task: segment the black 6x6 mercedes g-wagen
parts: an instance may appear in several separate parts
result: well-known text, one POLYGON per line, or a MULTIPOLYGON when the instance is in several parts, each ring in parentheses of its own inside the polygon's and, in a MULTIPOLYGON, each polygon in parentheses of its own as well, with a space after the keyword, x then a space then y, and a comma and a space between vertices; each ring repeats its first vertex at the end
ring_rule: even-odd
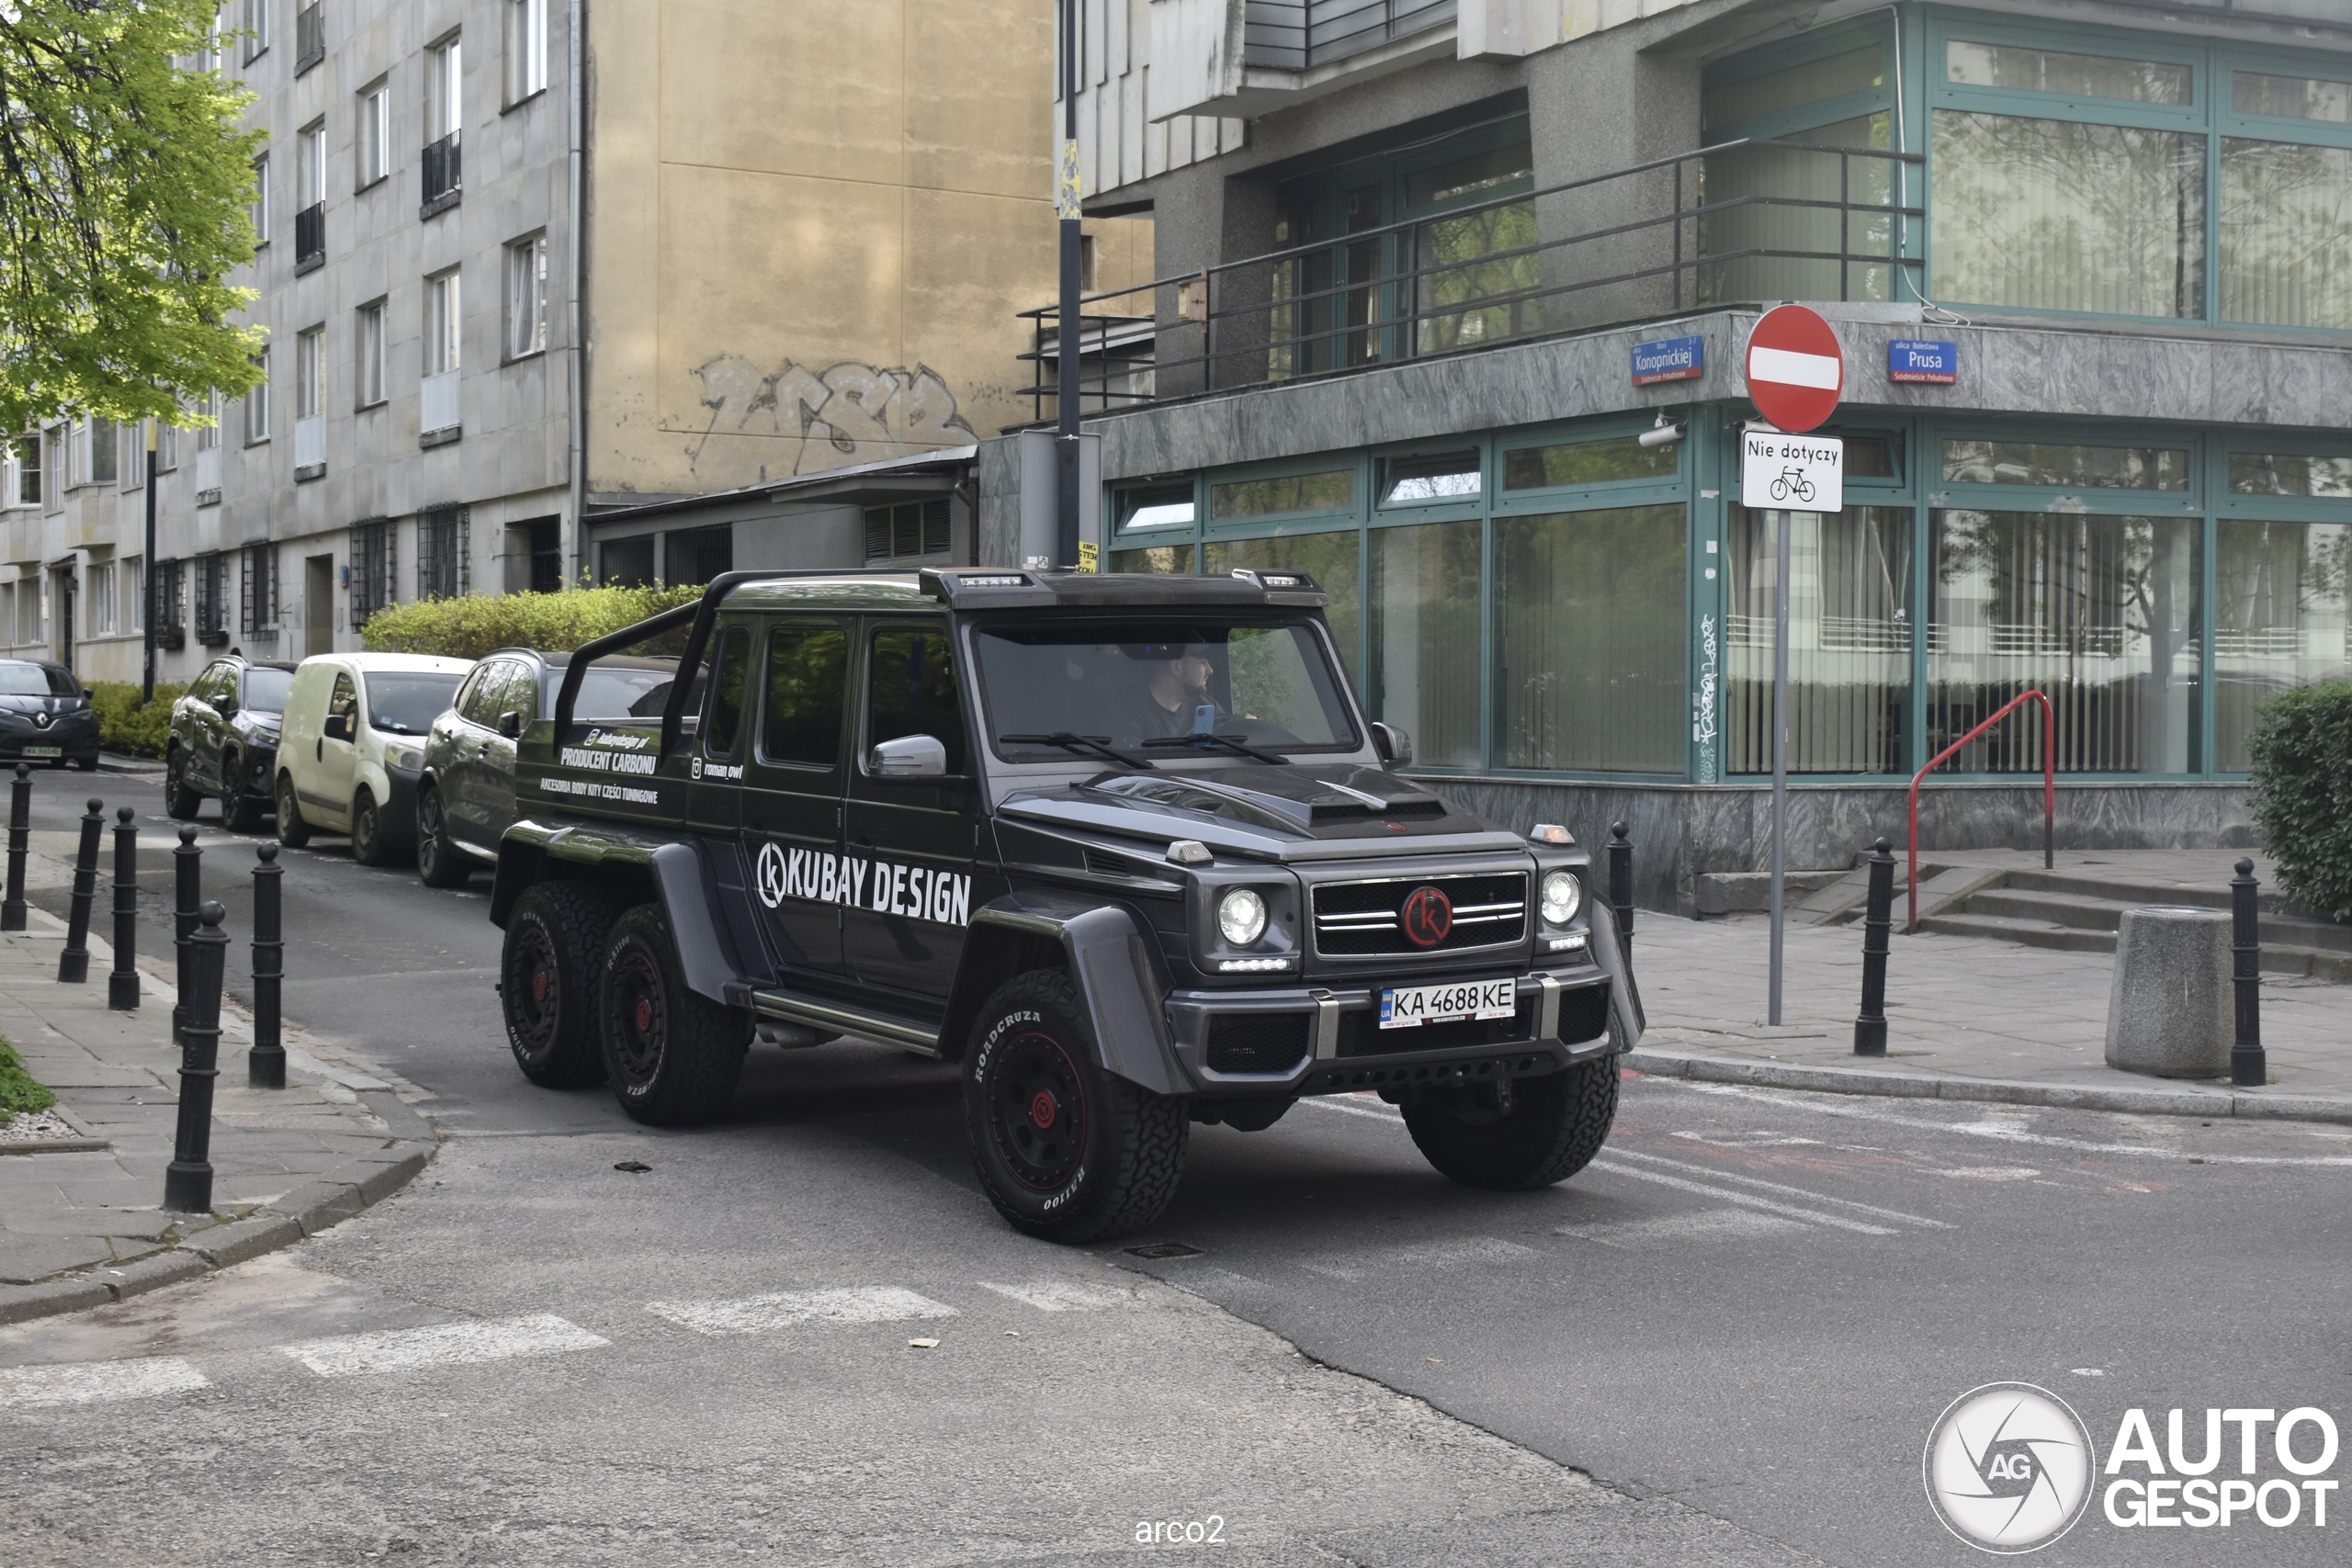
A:
POLYGON ((551 719, 530 723, 517 750, 518 819, 501 840, 491 917, 505 930, 501 987, 513 1051, 525 1074, 546 1086, 607 1080, 632 1117, 664 1125, 710 1118, 729 1101, 751 1042, 800 1047, 854 1033, 962 1064, 967 1134, 982 1184, 1015 1227, 1060 1241, 1085 1241, 1148 1224, 1176 1190, 1193 1121, 1263 1130, 1302 1096, 1377 1089, 1440 1172, 1476 1188, 1530 1190, 1572 1175, 1600 1149, 1615 1113, 1618 1055, 1637 1042, 1641 1010, 1604 905, 1585 895, 1589 859, 1559 828, 1501 832, 1387 769, 1410 761, 1404 736, 1363 717, 1339 667, 1317 585, 1301 574, 1237 572, 1231 579, 944 570, 910 573, 726 573, 689 604, 584 646, 568 663, 551 719), (676 659, 660 718, 574 719, 581 682, 598 658, 676 659))

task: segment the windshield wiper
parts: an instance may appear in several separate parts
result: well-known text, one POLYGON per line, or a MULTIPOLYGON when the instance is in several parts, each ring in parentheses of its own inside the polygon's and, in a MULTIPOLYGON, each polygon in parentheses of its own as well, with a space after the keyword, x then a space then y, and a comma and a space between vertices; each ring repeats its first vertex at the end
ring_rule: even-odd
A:
POLYGON ((1001 744, 1038 744, 1055 746, 1079 754, 1098 756, 1131 768, 1156 772, 1155 765, 1148 759, 1133 757, 1109 745, 1107 737, 1081 735, 1066 730, 1048 733, 1000 735, 997 739, 1001 744))
POLYGON ((1140 745, 1147 749, 1155 749, 1216 745, 1236 755, 1244 756, 1268 765, 1287 766, 1289 759, 1250 746, 1235 735, 1206 732, 1142 739, 1140 745))

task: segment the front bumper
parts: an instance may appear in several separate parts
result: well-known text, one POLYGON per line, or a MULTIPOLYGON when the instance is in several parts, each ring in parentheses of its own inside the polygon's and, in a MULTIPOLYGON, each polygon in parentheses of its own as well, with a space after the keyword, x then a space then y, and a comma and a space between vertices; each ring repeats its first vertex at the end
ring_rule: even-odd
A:
MULTIPOLYGON (((1202 1098, 1268 1098, 1551 1073, 1623 1049, 1610 1029, 1611 980, 1598 965, 1589 964, 1518 972, 1519 1011, 1512 1019, 1426 1025, 1408 1032, 1378 1029, 1379 985, 1317 987, 1259 990, 1179 990, 1169 995, 1167 1010, 1170 1036, 1180 1065, 1202 1098)), ((1427 984, 1501 978, 1507 969, 1414 978, 1427 984)))
POLYGON ((383 819, 387 835, 395 843, 413 845, 416 840, 416 803, 422 771, 401 769, 386 764, 384 771, 387 784, 387 794, 383 805, 383 819))
POLYGON ((224 782, 240 795, 274 804, 275 796, 274 776, 277 738, 273 736, 266 739, 244 737, 235 742, 238 772, 237 779, 224 782))

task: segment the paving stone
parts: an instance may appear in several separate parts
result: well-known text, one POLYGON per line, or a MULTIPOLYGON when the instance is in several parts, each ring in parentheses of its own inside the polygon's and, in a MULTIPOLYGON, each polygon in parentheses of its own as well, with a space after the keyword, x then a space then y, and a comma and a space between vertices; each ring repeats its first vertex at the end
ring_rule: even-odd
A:
POLYGON ((29 1235, 12 1232, 4 1253, 0 1253, 0 1283, 28 1284, 68 1270, 85 1268, 111 1259, 115 1254, 107 1237, 94 1235, 29 1235))

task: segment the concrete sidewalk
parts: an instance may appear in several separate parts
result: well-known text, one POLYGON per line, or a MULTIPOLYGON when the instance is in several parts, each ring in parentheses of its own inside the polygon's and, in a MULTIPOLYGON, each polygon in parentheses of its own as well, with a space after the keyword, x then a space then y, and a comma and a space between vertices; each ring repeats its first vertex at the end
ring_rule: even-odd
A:
POLYGON ((1634 962, 1650 1027, 1628 1066, 1655 1073, 1833 1091, 2210 1116, 2235 1115, 2352 1122, 2352 989, 2301 976, 2266 975, 2261 987, 2262 1032, 2271 1082, 2263 1089, 2233 1089, 2224 1081, 2159 1079, 2111 1069, 2103 1061, 2112 955, 2046 949, 1974 937, 1901 932, 1899 906, 1888 968, 1888 1055, 1874 1060, 1852 1055, 1853 1021, 1860 1006, 1862 926, 1787 926, 1782 1026, 1770 1027, 1768 1018, 1769 919, 1751 914, 1699 922, 1645 912, 1636 919, 1634 962))
MULTIPOLYGON (((76 987, 55 982, 64 926, 36 907, 28 933, 0 936, 0 1027, 33 1077, 55 1091, 67 1138, 0 1141, 0 1324, 106 1303, 264 1252, 349 1216, 407 1184, 434 1152, 435 1137, 393 1081, 337 1052, 310 1050, 299 1027, 286 1030, 288 1088, 277 1091, 247 1089, 248 1021, 224 1015, 209 1157, 215 1171, 213 1213, 188 1216, 161 1210, 164 1169, 174 1156, 181 1053, 167 1043, 174 997, 164 962, 142 962, 142 1004, 134 1013, 107 1008, 111 950, 93 938, 89 983, 76 987)), ((37 853, 28 881, 47 882, 62 869, 37 853)))

